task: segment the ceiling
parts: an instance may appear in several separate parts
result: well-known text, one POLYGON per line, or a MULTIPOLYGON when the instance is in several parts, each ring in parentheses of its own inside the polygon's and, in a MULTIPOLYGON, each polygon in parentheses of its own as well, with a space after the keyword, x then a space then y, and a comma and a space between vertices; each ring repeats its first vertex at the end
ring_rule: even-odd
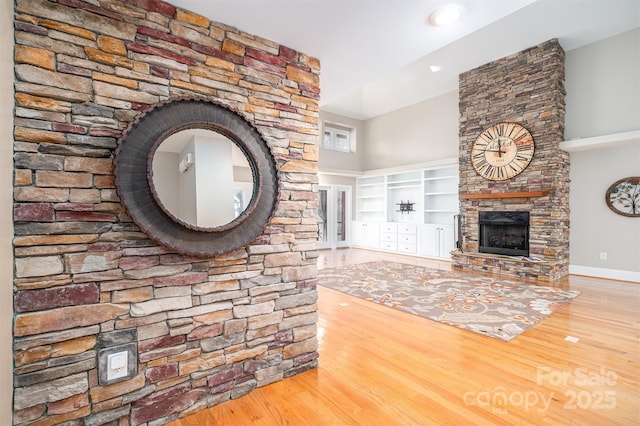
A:
POLYGON ((629 30, 640 27, 640 0, 235 0, 167 0, 176 6, 198 13, 212 20, 233 26, 244 32, 260 36, 319 59, 321 63, 321 110, 363 120, 377 116, 457 89, 460 73, 556 37, 564 49, 568 51, 629 30), (458 22, 446 27, 432 27, 427 22, 428 15, 442 5, 452 3, 461 6, 465 12, 458 22), (430 65, 442 67, 439 72, 431 72, 430 65))

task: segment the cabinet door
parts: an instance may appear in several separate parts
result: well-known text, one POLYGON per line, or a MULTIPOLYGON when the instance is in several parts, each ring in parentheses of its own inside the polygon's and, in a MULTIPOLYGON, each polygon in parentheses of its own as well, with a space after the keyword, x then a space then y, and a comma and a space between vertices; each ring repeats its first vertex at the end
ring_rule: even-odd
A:
POLYGON ((357 247, 376 248, 380 248, 380 225, 376 223, 372 223, 357 221, 353 221, 351 231, 351 244, 357 247))
POLYGON ((359 221, 353 221, 351 229, 351 242, 353 246, 364 247, 366 243, 365 232, 366 227, 364 223, 359 221))
POLYGON ((380 225, 376 223, 365 223, 365 246, 369 248, 380 248, 380 225))
POLYGON ((432 257, 440 257, 440 225, 424 225, 420 227, 419 244, 419 253, 422 255, 432 257))
POLYGON ((419 244, 419 253, 425 256, 441 258, 450 258, 450 252, 455 248, 454 235, 454 227, 451 225, 424 225, 420 227, 419 244))
POLYGON ((440 257, 446 258, 450 258, 450 252, 455 249, 454 232, 454 225, 440 225, 441 231, 440 236, 440 240, 441 252, 440 257))

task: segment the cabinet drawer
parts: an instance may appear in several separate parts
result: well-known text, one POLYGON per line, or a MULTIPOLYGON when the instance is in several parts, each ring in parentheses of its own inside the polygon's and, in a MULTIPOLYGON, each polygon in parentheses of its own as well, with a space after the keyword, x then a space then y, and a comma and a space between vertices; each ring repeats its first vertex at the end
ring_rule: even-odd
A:
POLYGON ((381 232, 380 237, 380 241, 383 242, 396 242, 397 240, 397 234, 395 233, 381 232))
POLYGON ((403 243, 416 244, 417 240, 417 236, 414 234, 398 234, 397 239, 398 243, 403 243))
POLYGON ((384 250, 395 251, 397 251, 397 248, 398 246, 396 242, 393 242, 381 241, 381 246, 380 248, 384 250))
POLYGON ((386 224, 382 224, 380 228, 381 232, 390 233, 396 233, 398 228, 398 225, 395 223, 384 223, 386 224))
POLYGON ((411 234, 416 235, 417 231, 416 232, 416 227, 415 225, 405 224, 401 224, 399 225, 398 226, 398 233, 405 234, 411 234))
POLYGON ((397 251, 399 252, 406 253, 416 253, 417 251, 417 246, 416 244, 398 243, 397 251))

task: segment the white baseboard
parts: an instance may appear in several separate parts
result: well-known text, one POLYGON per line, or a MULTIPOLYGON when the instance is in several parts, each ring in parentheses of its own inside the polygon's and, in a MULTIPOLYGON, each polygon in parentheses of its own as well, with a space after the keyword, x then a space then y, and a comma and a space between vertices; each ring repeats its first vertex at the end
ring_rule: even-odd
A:
POLYGON ((569 265, 569 273, 571 274, 591 276, 595 277, 618 280, 636 282, 640 282, 640 272, 610 269, 593 267, 574 265, 569 265))

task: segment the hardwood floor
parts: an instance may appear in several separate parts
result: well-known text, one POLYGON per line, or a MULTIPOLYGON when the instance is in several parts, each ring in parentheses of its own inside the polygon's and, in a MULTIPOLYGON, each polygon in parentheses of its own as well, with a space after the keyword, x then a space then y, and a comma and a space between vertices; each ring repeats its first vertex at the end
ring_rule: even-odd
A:
MULTIPOLYGON (((554 284, 581 291, 581 295, 536 326, 508 343, 385 307, 319 286, 319 368, 258 389, 245 396, 175 421, 172 426, 219 425, 349 425, 532 424, 629 425, 640 424, 640 284, 576 276, 570 276, 554 284), (576 343, 564 340, 568 336, 579 338, 576 343)), ((449 269, 450 263, 353 249, 322 251, 318 264, 322 268, 381 259, 397 260, 429 267, 449 269)))

